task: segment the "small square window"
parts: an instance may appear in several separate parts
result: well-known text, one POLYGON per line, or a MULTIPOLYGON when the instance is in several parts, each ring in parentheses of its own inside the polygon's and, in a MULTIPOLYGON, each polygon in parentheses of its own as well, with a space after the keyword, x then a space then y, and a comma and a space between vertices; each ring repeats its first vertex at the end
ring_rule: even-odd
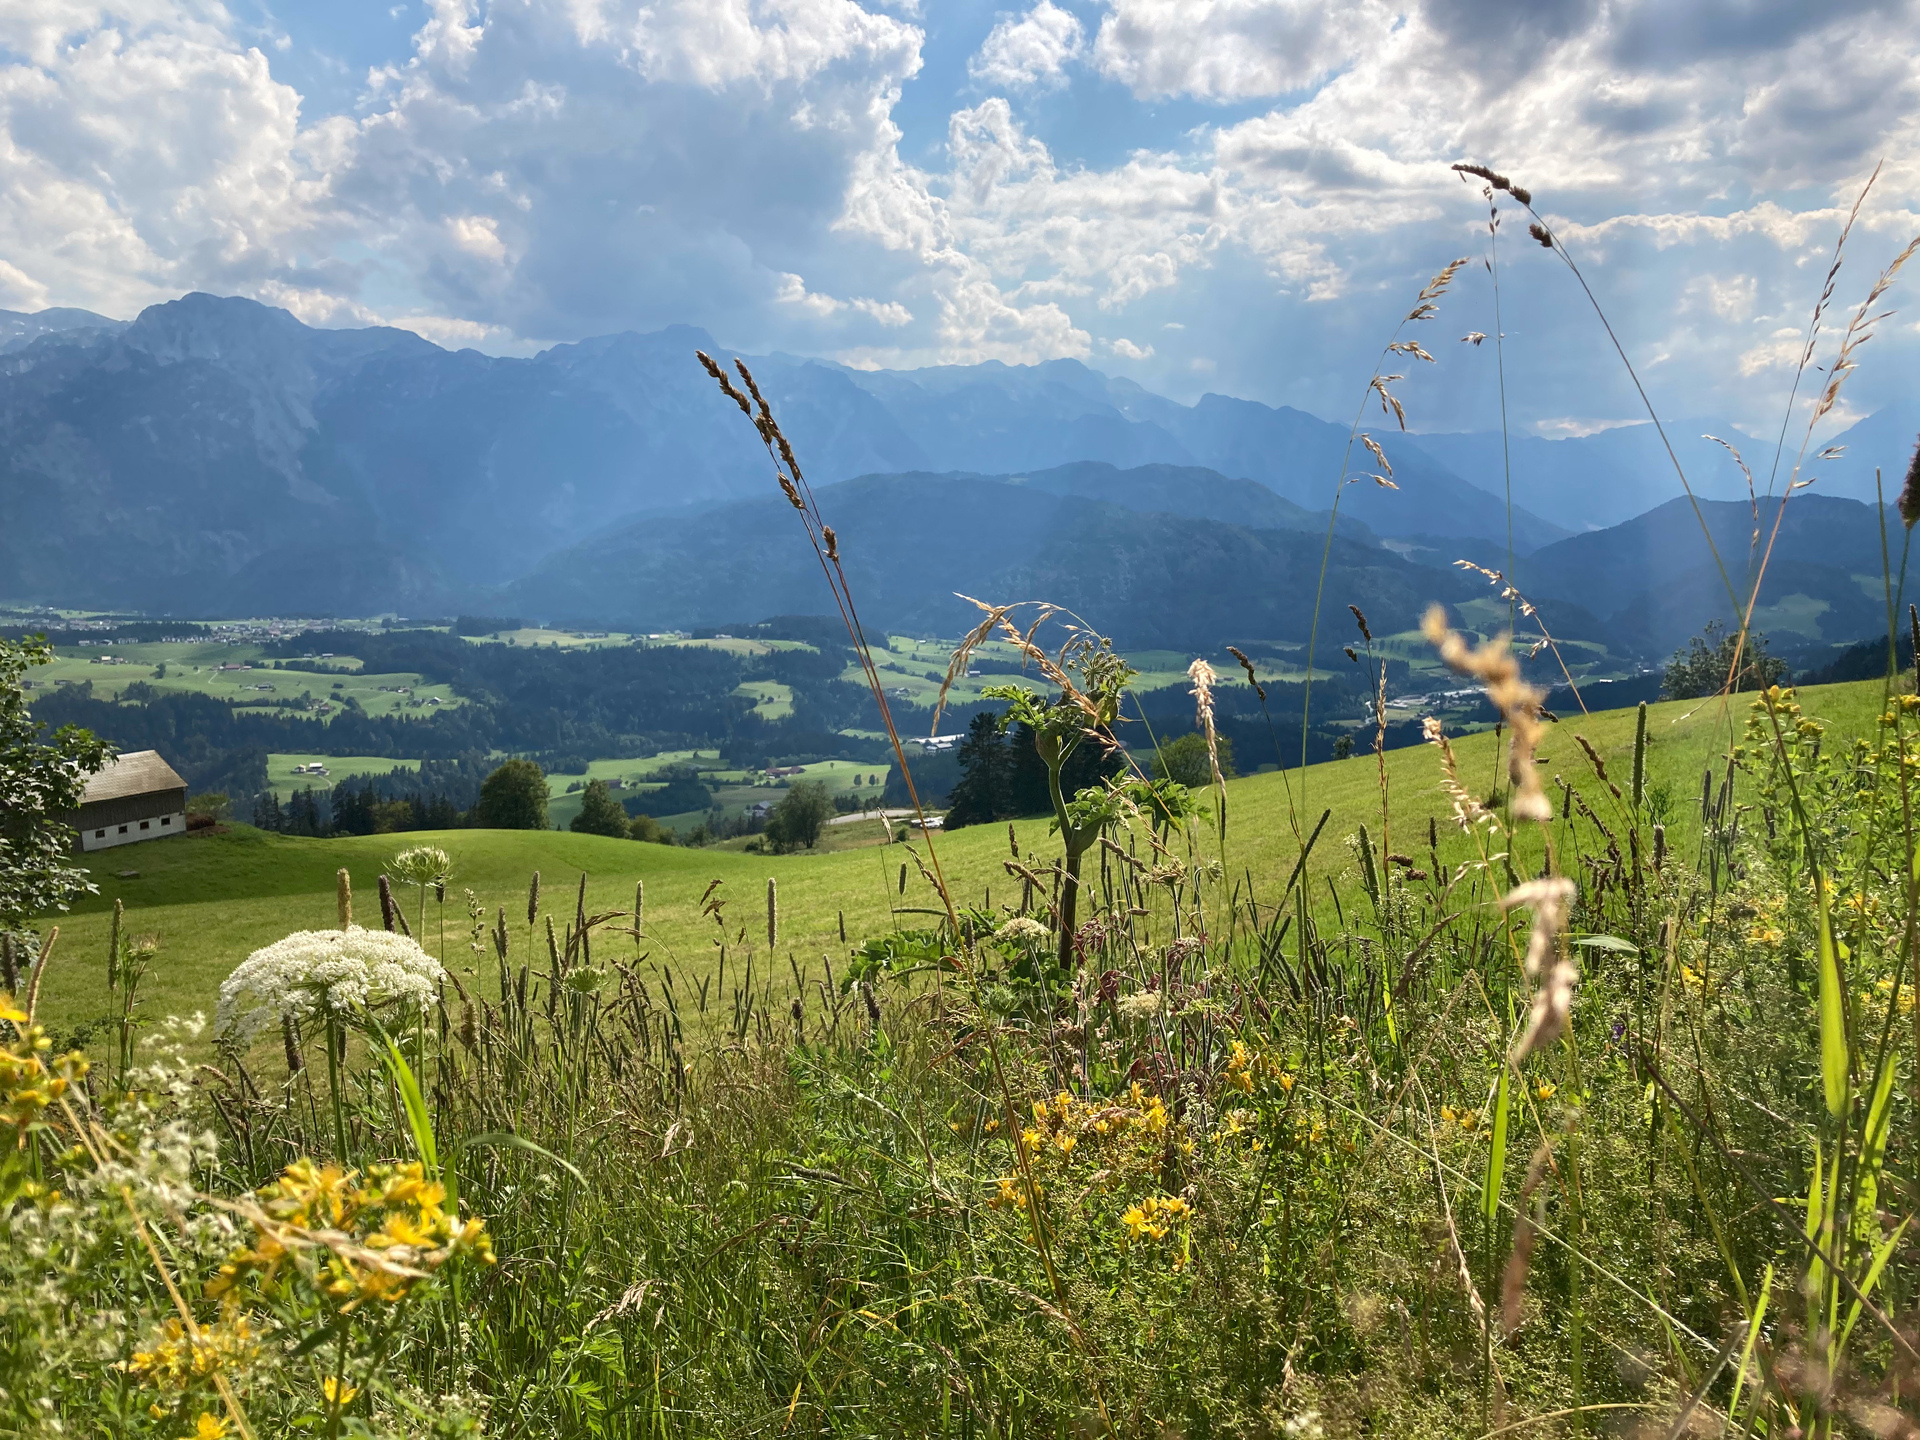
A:
POLYGON ((139 824, 139 828, 143 831, 150 829, 150 821, 141 821, 139 824))
POLYGON ((128 833, 128 826, 124 825, 119 825, 117 833, 125 835, 124 834, 128 833))
POLYGON ((171 820, 171 816, 167 817, 162 817, 161 824, 164 828, 170 826, 171 820))
POLYGON ((97 829, 95 832, 95 838, 104 838, 106 834, 105 829, 97 829))

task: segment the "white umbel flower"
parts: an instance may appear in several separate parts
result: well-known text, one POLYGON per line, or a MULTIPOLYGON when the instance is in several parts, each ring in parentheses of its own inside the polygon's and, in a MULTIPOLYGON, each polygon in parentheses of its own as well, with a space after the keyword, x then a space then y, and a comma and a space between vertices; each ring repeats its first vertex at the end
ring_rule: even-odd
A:
POLYGON ((1017 916, 1006 921, 995 933, 995 939, 1005 942, 1019 944, 1043 944, 1048 940, 1050 932, 1042 923, 1025 916, 1017 916))
POLYGON ((299 1020, 316 1015, 344 1018, 356 1011, 388 1007, 417 1009, 431 1002, 445 973, 440 965, 408 936, 353 926, 345 930, 301 931, 253 953, 222 982, 216 1017, 217 1032, 244 1042, 279 1024, 284 1015, 299 1020))

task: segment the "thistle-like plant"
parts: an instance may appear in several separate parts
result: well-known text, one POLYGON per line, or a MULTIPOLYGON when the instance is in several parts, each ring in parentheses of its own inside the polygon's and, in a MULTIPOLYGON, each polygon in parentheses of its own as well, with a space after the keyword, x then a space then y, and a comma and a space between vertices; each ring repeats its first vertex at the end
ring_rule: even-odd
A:
POLYGON ((1137 671, 1103 638, 1077 631, 1053 665, 1069 680, 1059 698, 1050 702, 1023 685, 986 686, 983 697, 1007 702, 1000 724, 1023 723, 1032 730, 1037 754, 1047 769, 1049 794, 1064 853, 1059 905, 1056 917, 1058 962, 1063 969, 1071 967, 1082 859, 1106 828, 1124 818, 1134 804, 1124 787, 1088 786, 1069 799, 1062 790, 1061 775, 1069 759, 1083 744, 1092 743, 1109 750, 1116 746, 1111 727, 1118 721, 1121 698, 1137 671))

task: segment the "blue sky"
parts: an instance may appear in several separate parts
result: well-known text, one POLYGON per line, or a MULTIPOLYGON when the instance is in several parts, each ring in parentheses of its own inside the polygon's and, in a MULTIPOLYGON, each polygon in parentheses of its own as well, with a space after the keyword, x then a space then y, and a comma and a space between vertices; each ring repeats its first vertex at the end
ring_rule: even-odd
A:
MULTIPOLYGON (((18 0, 0 7, 0 307, 78 305, 120 316, 191 289, 250 295, 323 325, 401 323, 441 343, 517 353, 599 332, 693 322, 745 352, 777 348, 871 366, 1074 358, 1187 400, 1211 389, 1347 418, 1383 341, 1426 277, 1452 257, 1488 255, 1486 203, 1448 164, 1484 160, 1520 180, 1581 261, 1665 412, 1763 428, 1776 421, 1840 224, 1876 162, 1886 165, 1852 235, 1829 333, 1920 225, 1920 0, 1015 0, 418 0, 397 4, 277 0, 18 0)), ((1636 402, 1570 275, 1534 245, 1510 206, 1498 249, 1509 407, 1520 425, 1560 435, 1636 418, 1636 402)), ((1476 264, 1416 334, 1432 355, 1403 385, 1414 429, 1475 428, 1496 418, 1495 353, 1458 337, 1495 330, 1491 275, 1476 264)), ((1868 412, 1911 389, 1920 331, 1905 309, 1883 322, 1835 418, 1868 412)))

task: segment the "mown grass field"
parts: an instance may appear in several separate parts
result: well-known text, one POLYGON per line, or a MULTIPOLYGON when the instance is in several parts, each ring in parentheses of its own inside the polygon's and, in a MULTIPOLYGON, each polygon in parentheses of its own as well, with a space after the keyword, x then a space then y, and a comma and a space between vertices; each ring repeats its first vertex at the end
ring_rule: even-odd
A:
MULTIPOLYGON (((408 845, 431 843, 446 847, 458 865, 444 912, 448 964, 490 975, 493 961, 468 957, 464 891, 471 888, 492 921, 504 905, 517 958, 528 954, 527 889, 533 871, 541 872, 543 907, 569 913, 583 873, 590 913, 630 908, 636 880, 646 883, 645 953, 697 978, 717 965, 719 931, 698 909, 710 882, 720 881, 729 944, 765 952, 766 881, 779 881, 779 955, 818 973, 822 955, 844 955, 838 927, 843 913, 850 944, 895 927, 927 927, 936 898, 904 844, 776 856, 652 845, 562 832, 456 831, 316 840, 267 834, 237 825, 225 831, 118 848, 94 863, 101 892, 58 920, 62 934, 47 985, 48 1012, 56 1025, 73 1026, 104 1010, 106 939, 113 900, 124 900, 133 932, 158 935, 161 947, 146 988, 148 1015, 212 1011, 221 979, 252 950, 296 929, 333 925, 335 871, 350 869, 360 922, 378 924, 377 879, 382 863, 408 845)), ((1228 783, 1227 870, 1257 896, 1277 895, 1299 852, 1294 819, 1307 834, 1323 809, 1332 812, 1308 865, 1316 905, 1328 905, 1328 876, 1345 895, 1353 886, 1355 863, 1347 841, 1364 822, 1381 845, 1380 784, 1375 758, 1365 752, 1300 772, 1257 775, 1228 783)), ((1670 846, 1688 856, 1699 827, 1698 800, 1704 770, 1723 770, 1730 737, 1744 727, 1750 701, 1740 698, 1650 706, 1648 791, 1666 805, 1670 846)), ((1387 844, 1426 865, 1427 820, 1438 817, 1442 864, 1458 864, 1474 854, 1449 817, 1435 750, 1423 745, 1388 753, 1387 844)), ((1630 771, 1635 711, 1563 717, 1539 755, 1558 807, 1557 776, 1570 779, 1604 820, 1617 812, 1573 736, 1586 735, 1624 789, 1630 771)), ((937 836, 938 860, 963 904, 1017 905, 1020 887, 1002 867, 1010 852, 1006 826, 992 824, 937 836)), ((1879 681, 1802 691, 1804 711, 1839 737, 1870 732, 1882 707, 1879 681)), ((1478 794, 1490 793, 1502 764, 1490 731, 1455 741, 1463 779, 1478 794)), ((1021 848, 1048 860, 1057 853, 1043 818, 1015 822, 1021 848)), ((442 911, 429 900, 424 942, 438 953, 442 911)), ((1202 826, 1208 852, 1219 855, 1218 839, 1202 826)), ((407 914, 418 920, 418 895, 406 895, 407 914)))

